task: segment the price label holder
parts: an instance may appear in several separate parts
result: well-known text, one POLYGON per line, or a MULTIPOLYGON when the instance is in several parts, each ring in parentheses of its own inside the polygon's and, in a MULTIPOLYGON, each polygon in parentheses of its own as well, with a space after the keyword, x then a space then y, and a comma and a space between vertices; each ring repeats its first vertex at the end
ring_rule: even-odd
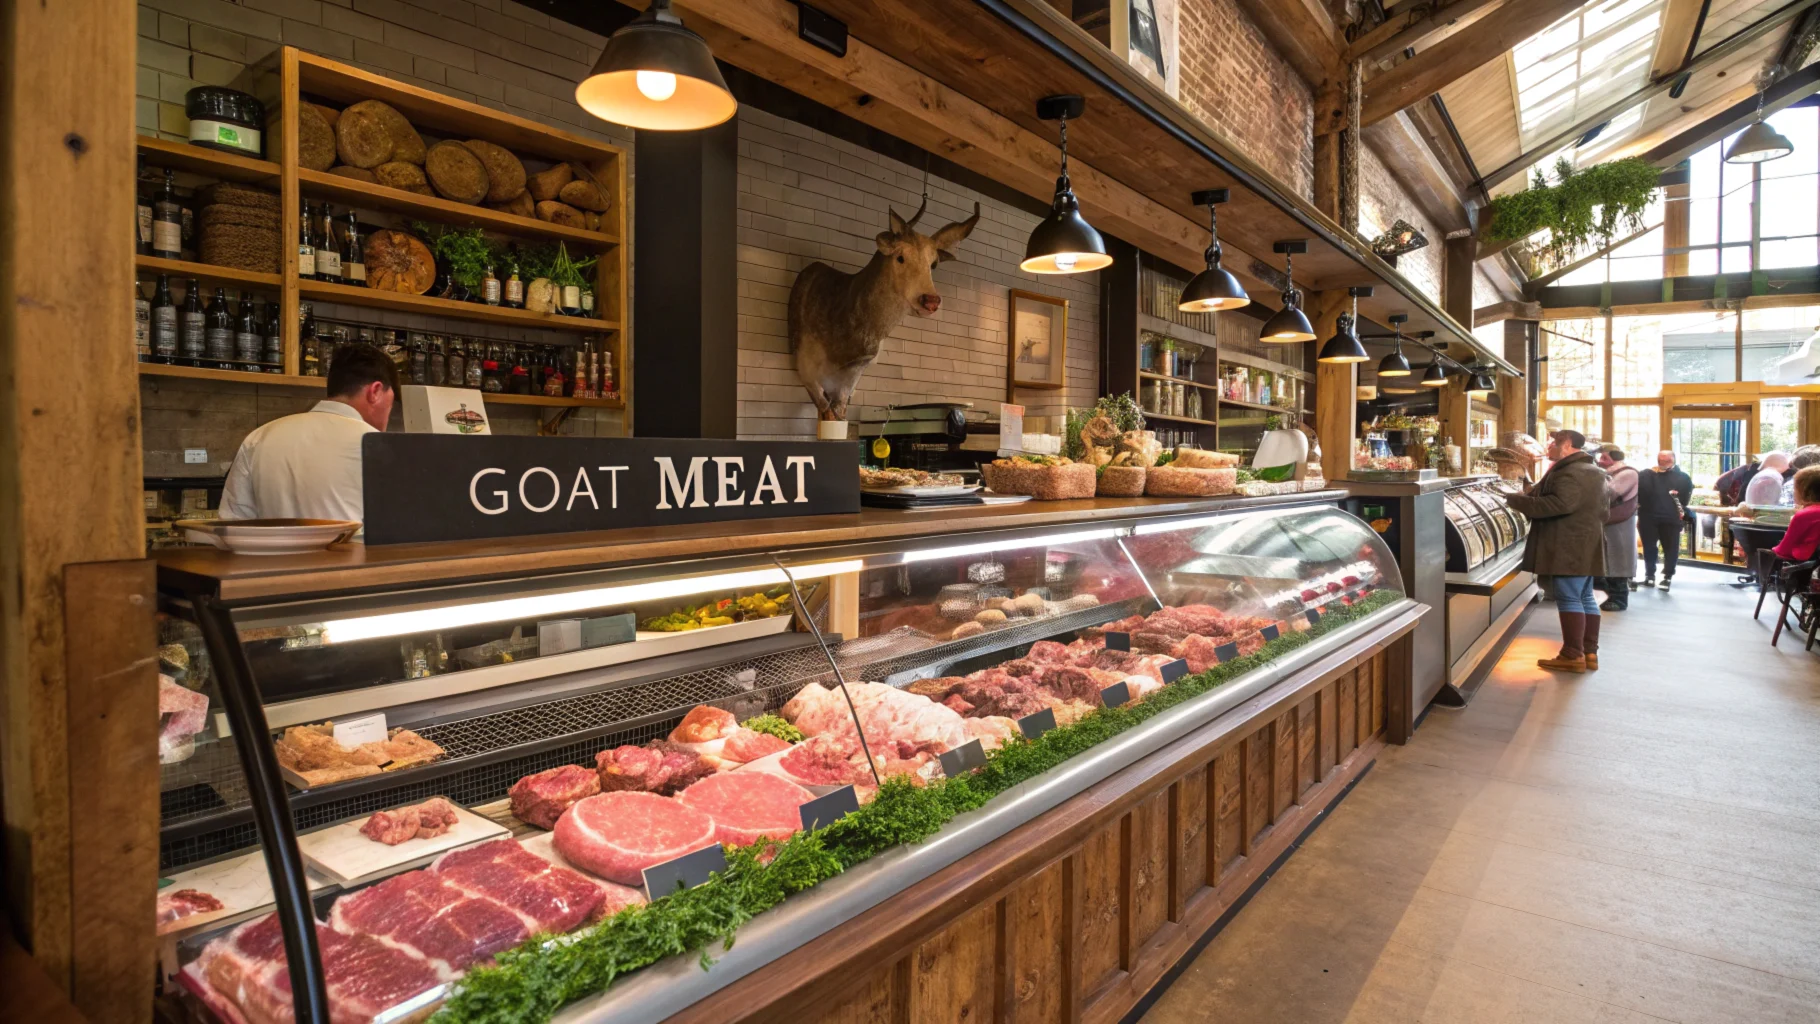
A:
POLYGON ((940 761, 944 774, 949 777, 954 777, 984 766, 986 762, 985 752, 981 740, 975 739, 961 746, 940 754, 940 761))
POLYGON ((1120 706, 1130 701, 1130 692, 1129 685, 1125 682, 1121 681, 1101 690, 1102 705, 1111 708, 1120 706))
POLYGON ((342 748, 352 749, 366 743, 375 742, 384 742, 388 737, 385 713, 375 713, 338 722, 333 727, 333 738, 342 748))
POLYGON ((1310 608, 1306 610, 1306 616, 1310 626, 1316 625, 1320 619, 1320 612, 1316 609, 1310 608))
POLYGON ((1104 634, 1105 650, 1130 652, 1130 633, 1120 631, 1109 631, 1104 634))
POLYGON ((1260 633, 1266 642, 1272 641, 1278 638, 1280 631, 1278 625, 1272 623, 1261 628, 1260 633))
POLYGON ((1162 665, 1160 673, 1164 684, 1173 683, 1188 673, 1188 663, 1183 659, 1176 659, 1162 665))
POLYGON ((849 785, 800 805, 799 812, 804 831, 811 831, 831 824, 859 807, 855 786, 849 785))
POLYGON ((1215 652, 1216 657, 1221 664, 1239 657, 1239 651, 1236 642, 1232 642, 1216 647, 1215 652))
POLYGON ((1046 708, 1038 712, 1023 717, 1017 720, 1017 724, 1022 734, 1026 739, 1034 740, 1057 726, 1053 708, 1046 708))
POLYGON ((708 881, 712 873, 726 870, 727 864, 724 849, 718 842, 701 849, 644 869, 643 874, 647 896, 653 900, 673 893, 680 887, 686 889, 698 886, 708 881))

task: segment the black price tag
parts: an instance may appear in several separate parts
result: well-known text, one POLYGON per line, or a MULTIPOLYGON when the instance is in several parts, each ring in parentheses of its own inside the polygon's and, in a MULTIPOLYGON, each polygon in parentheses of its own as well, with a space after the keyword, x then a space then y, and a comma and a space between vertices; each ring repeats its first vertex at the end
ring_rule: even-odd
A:
POLYGON ((691 888, 707 882, 712 873, 726 870, 727 864, 724 848, 717 843, 704 848, 644 869, 643 874, 648 897, 653 900, 674 893, 678 887, 691 888))
POLYGON ((847 814, 858 809, 857 795, 854 785, 848 785, 799 806, 799 812, 804 831, 811 831, 831 824, 847 814))
POLYGON ((1160 673, 1164 684, 1171 684, 1188 673, 1188 666, 1186 660, 1178 658, 1162 665, 1160 673))
POLYGON ((1215 655, 1219 662, 1224 663, 1239 657, 1239 651, 1236 642, 1232 642, 1215 647, 1215 655))
POLYGON ((1279 627, 1274 623, 1265 626, 1261 628, 1260 633, 1266 642, 1276 640, 1280 633, 1279 627))
POLYGON ((1038 712, 1023 717, 1017 720, 1017 724, 1025 739, 1034 740, 1057 726, 1053 708, 1046 708, 1038 712))
POLYGON ((1320 618, 1320 612, 1316 609, 1310 608, 1306 610, 1306 616, 1309 623, 1312 626, 1318 623, 1320 618))
POLYGON ((1102 705, 1109 708, 1117 707, 1126 703, 1130 700, 1130 692, 1129 685, 1122 681, 1101 690, 1102 705))
POLYGON ((976 739, 961 746, 940 754, 940 760, 945 776, 953 777, 984 766, 986 761, 984 748, 980 740, 976 739))
POLYGON ((1105 649, 1109 650, 1129 652, 1131 650, 1129 633, 1120 631, 1109 631, 1104 634, 1105 640, 1105 649))

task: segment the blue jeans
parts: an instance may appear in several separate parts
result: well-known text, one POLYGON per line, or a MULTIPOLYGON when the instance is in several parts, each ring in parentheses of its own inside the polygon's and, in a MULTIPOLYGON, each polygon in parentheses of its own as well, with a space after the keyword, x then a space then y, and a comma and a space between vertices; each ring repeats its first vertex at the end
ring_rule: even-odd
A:
POLYGON ((1599 601, 1594 590, 1594 576, 1554 576, 1552 580, 1559 612, 1580 612, 1592 616, 1600 616, 1599 601))

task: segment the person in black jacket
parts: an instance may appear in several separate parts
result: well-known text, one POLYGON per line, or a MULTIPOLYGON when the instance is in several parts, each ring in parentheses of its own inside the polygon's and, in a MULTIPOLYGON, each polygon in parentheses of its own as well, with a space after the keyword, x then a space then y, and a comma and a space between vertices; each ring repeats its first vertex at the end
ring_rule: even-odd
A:
POLYGON ((1682 523, 1688 516, 1686 509, 1694 488, 1691 478, 1677 466, 1675 453, 1671 450, 1658 452, 1656 465, 1639 474, 1637 524, 1642 541, 1645 569, 1644 587, 1656 587, 1657 548, 1660 547, 1664 568, 1660 589, 1668 591, 1677 567, 1682 523))

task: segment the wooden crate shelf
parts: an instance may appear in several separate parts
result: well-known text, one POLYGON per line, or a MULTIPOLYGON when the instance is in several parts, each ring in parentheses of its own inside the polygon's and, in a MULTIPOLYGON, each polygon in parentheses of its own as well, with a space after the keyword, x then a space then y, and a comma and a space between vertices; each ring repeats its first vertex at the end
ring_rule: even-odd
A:
POLYGON ((271 161, 246 157, 198 146, 141 135, 137 139, 138 150, 148 166, 167 168, 228 181, 277 187, 282 174, 280 165, 271 161))
POLYGON ((475 226, 494 232, 524 239, 566 243, 570 248, 590 252, 608 249, 619 244, 617 236, 609 233, 569 227, 486 208, 408 192, 329 173, 299 168, 298 178, 304 194, 362 208, 378 209, 458 226, 475 226))
POLYGON ((135 256, 135 268, 150 275, 164 274, 183 279, 195 278, 204 283, 243 286, 277 290, 283 286, 283 277, 278 274, 256 272, 196 262, 169 259, 146 255, 135 256))
POLYGON ((324 378, 297 375, 261 373, 249 371, 194 367, 172 364, 140 363, 138 369, 141 376, 156 376, 321 389, 327 384, 324 378))
POLYGON ((541 313, 504 307, 315 281, 298 280, 297 289, 301 298, 311 301, 328 302, 517 327, 588 333, 606 333, 618 331, 618 324, 614 321, 541 313))

